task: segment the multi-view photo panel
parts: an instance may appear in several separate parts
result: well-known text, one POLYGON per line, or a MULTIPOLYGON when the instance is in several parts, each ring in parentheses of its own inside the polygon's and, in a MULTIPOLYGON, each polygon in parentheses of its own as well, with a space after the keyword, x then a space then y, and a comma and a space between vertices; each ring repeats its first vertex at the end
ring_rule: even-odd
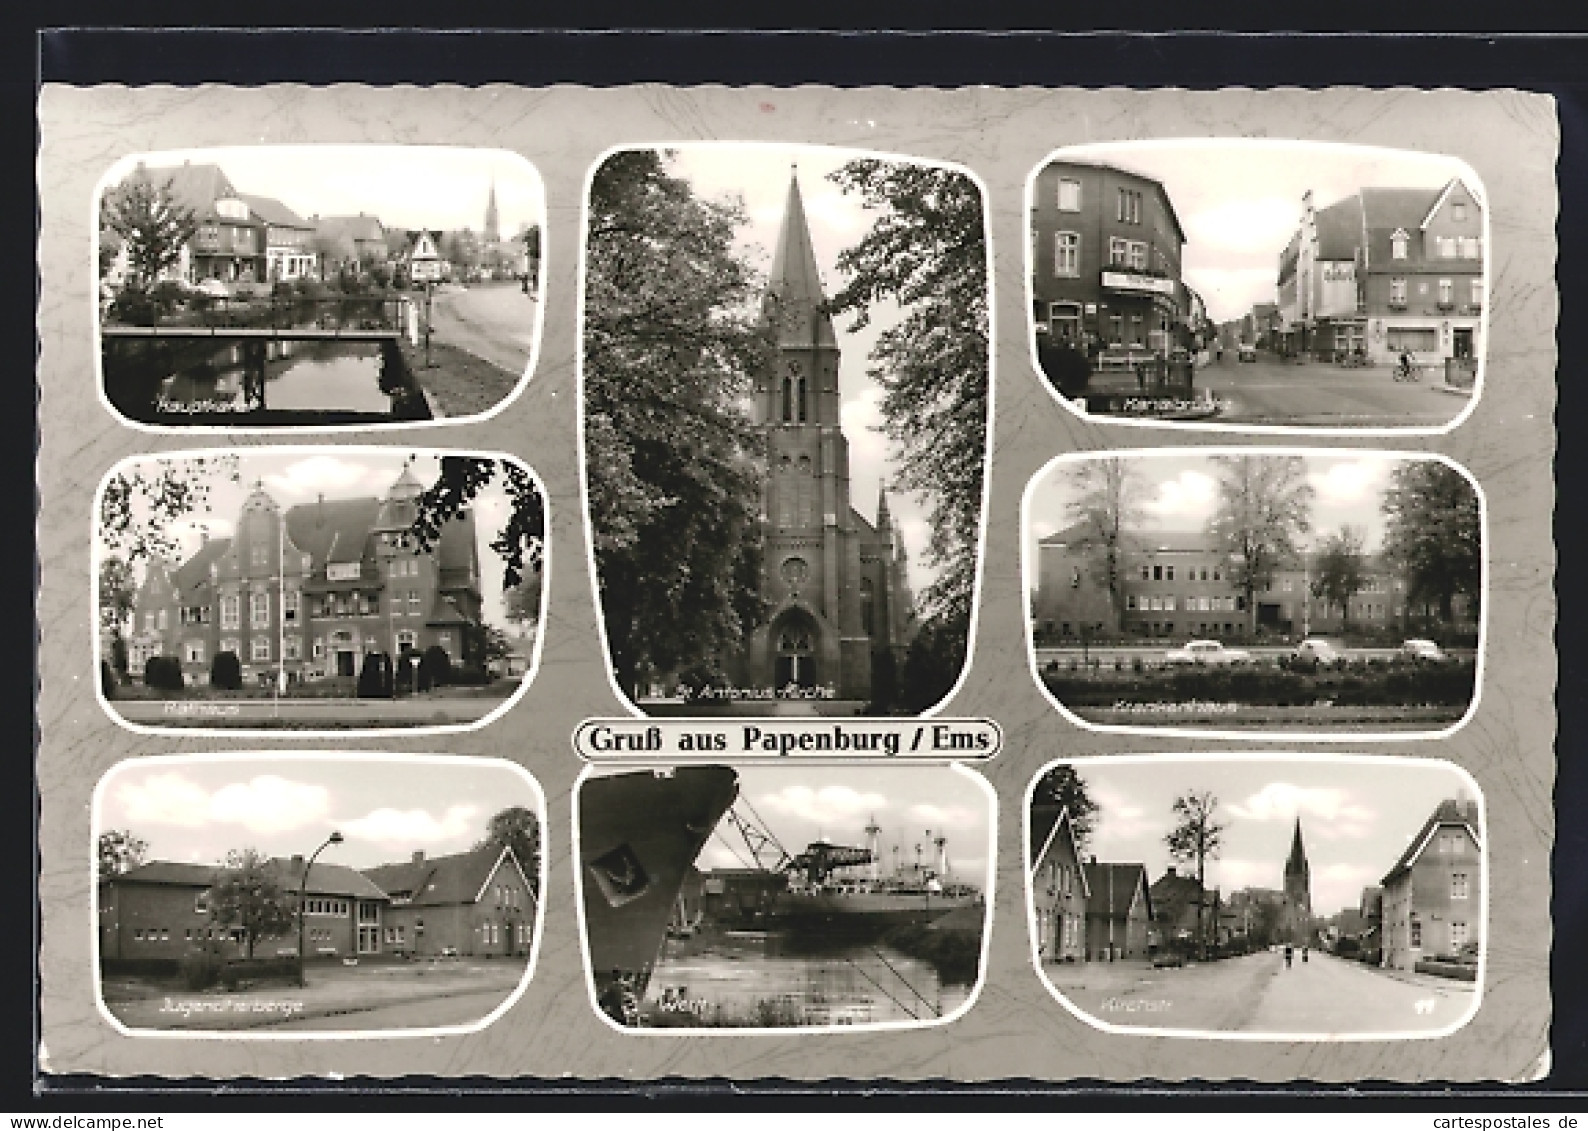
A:
POLYGON ((326 732, 483 726, 523 695, 538 663, 542 596, 548 567, 544 492, 533 471, 510 455, 340 446, 215 449, 130 458, 113 467, 100 488, 95 535, 98 691, 110 716, 133 728, 326 732))
POLYGON ((1028 183, 1030 343, 1038 374, 1061 403, 1091 417, 1158 424, 1287 429, 1444 431, 1467 415, 1482 385, 1489 258, 1486 189, 1465 162, 1433 154, 1347 145, 1247 138, 1104 143, 1060 149, 1038 166, 1028 183))
POLYGON ((1200 448, 1059 456, 1030 481, 1024 503, 1025 576, 1031 670, 1048 698, 1072 720, 1095 730, 1201 733, 1250 738, 1273 732, 1305 739, 1401 738, 1451 734, 1472 715, 1480 689, 1485 588, 1484 501, 1476 482, 1460 466, 1440 456, 1367 450, 1200 448))
POLYGON ((301 1039, 321 1035, 387 1036, 479 1029, 506 1011, 529 982, 541 931, 545 809, 540 787, 522 768, 503 761, 427 755, 231 754, 154 757, 119 763, 99 782, 93 806, 97 985, 100 1008, 120 1031, 139 1035, 301 1039))
POLYGON ((986 223, 982 187, 963 169, 856 151, 803 146, 697 145, 613 151, 597 164, 589 182, 583 269, 582 455, 602 631, 614 689, 639 714, 915 715, 937 708, 960 682, 974 633, 991 407, 986 223))
POLYGON ((499 409, 528 379, 538 340, 544 199, 540 176, 523 157, 503 151, 424 146, 320 145, 235 147, 134 154, 119 160, 101 180, 97 202, 97 319, 103 400, 130 424, 161 430, 197 428, 363 427, 478 418, 499 409))
POLYGON ((951 1021, 971 1006, 981 983, 992 902, 996 799, 988 783, 964 767, 866 765, 737 763, 668 767, 593 767, 580 779, 575 800, 579 906, 592 1003, 605 1019, 624 1030, 682 1033, 917 1026, 951 1021))
POLYGON ((1240 1039, 1383 1039, 1445 1036, 1469 1021, 1480 1005, 1487 924, 1486 839, 1482 798, 1471 776, 1449 762, 1357 756, 1195 754, 1090 758, 1049 764, 1030 784, 1026 805, 1028 910, 1033 961, 1044 984, 1067 1009, 1106 1032, 1240 1039))

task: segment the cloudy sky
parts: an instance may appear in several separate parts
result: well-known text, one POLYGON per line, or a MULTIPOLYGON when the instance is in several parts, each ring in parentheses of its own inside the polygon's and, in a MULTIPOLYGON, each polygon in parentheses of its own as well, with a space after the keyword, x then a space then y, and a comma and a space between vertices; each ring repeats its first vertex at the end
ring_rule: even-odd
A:
POLYGON ((470 849, 484 834, 489 817, 504 808, 521 805, 545 816, 534 790, 522 773, 503 764, 479 759, 420 760, 414 757, 373 760, 275 755, 267 759, 176 759, 153 765, 146 761, 124 763, 111 772, 99 794, 94 831, 129 830, 149 843, 149 860, 219 864, 230 850, 251 847, 272 856, 308 855, 334 831, 342 833, 346 843, 326 848, 320 860, 357 868, 408 860, 416 849, 434 857, 470 849))
MULTIPOLYGON (((1316 540, 1349 525, 1365 530, 1367 551, 1376 553, 1381 543, 1385 524, 1378 505, 1395 467, 1404 462, 1363 452, 1335 456, 1303 455, 1315 493, 1310 540, 1316 540)), ((1144 485, 1142 531, 1201 532, 1218 507, 1217 482, 1214 465, 1207 457, 1191 455, 1149 456, 1130 457, 1144 485)), ((1033 488, 1026 534, 1028 559, 1034 561, 1037 541, 1075 521, 1069 509, 1073 494, 1068 482, 1071 471, 1079 461, 1067 459, 1056 464, 1033 488)), ((1035 576, 1026 577, 1028 589, 1036 585, 1035 576)))
MULTIPOLYGON (((690 145, 678 149, 671 170, 691 183, 699 195, 713 199, 739 197, 750 220, 741 230, 739 244, 763 272, 770 268, 788 196, 792 167, 797 164, 800 190, 823 283, 829 298, 848 281, 837 269, 838 254, 862 240, 875 218, 861 208, 858 197, 844 193, 826 177, 847 161, 868 154, 844 149, 737 144, 729 146, 690 145)), ((860 333, 847 332, 854 319, 848 316, 833 320, 841 351, 839 383, 843 429, 849 442, 852 504, 868 521, 875 518, 879 486, 891 472, 886 438, 878 431, 881 390, 867 376, 868 356, 880 333, 899 320, 900 311, 891 302, 872 311, 873 323, 860 333)), ((922 565, 929 533, 922 509, 913 498, 890 492, 890 508, 909 551, 912 589, 918 594, 935 574, 922 565)))
MULTIPOLYGON (((401 448, 375 449, 326 448, 317 450, 274 451, 270 449, 250 449, 237 453, 239 479, 236 483, 220 474, 209 476, 208 509, 169 525, 166 533, 182 545, 184 561, 201 546, 204 529, 213 538, 232 537, 243 502, 259 480, 281 509, 316 502, 321 493, 328 499, 384 496, 398 476, 405 460, 411 459, 415 478, 429 487, 439 475, 439 458, 436 454, 413 453, 401 448)), ((488 546, 512 512, 499 473, 473 503, 487 622, 505 625, 501 558, 488 546)), ((144 566, 138 562, 134 573, 141 584, 144 566)))
MULTIPOLYGON (((840 766, 809 764, 737 764, 741 800, 735 804, 744 817, 756 823, 745 799, 791 854, 824 837, 832 843, 865 847, 865 826, 875 816, 885 867, 892 867, 894 845, 900 845, 899 861, 914 863, 916 843, 921 845, 923 862, 931 862, 935 852, 930 839, 944 834, 950 870, 955 878, 987 888, 993 802, 986 784, 971 771, 952 766, 840 766)), ((696 864, 703 869, 750 867, 751 857, 740 835, 724 820, 703 848, 696 864)), ((599 773, 627 772, 602 768, 599 773)))
POLYGON ((1485 189, 1464 162, 1438 155, 1369 147, 1286 141, 1192 139, 1188 141, 1117 143, 1068 148, 1060 152, 1067 159, 1095 160, 1153 177, 1163 183, 1185 231, 1182 279, 1202 296, 1215 323, 1238 318, 1250 311, 1253 303, 1277 301, 1278 256, 1300 224, 1303 194, 1310 189, 1319 210, 1365 187, 1441 187, 1459 175, 1480 201, 1485 189))
POLYGON ((1478 797, 1469 780, 1451 767, 1436 763, 1389 759, 1363 764, 1330 757, 1314 760, 1183 760, 1160 756, 1147 760, 1101 759, 1078 762, 1075 767, 1100 811, 1089 851, 1103 861, 1144 863, 1153 882, 1172 864, 1162 840, 1174 825, 1172 806, 1176 796, 1209 790, 1218 798, 1217 819, 1227 824, 1221 856, 1208 864, 1206 884, 1228 893, 1249 886, 1280 889, 1296 817, 1300 816, 1304 846, 1310 867, 1312 907, 1321 917, 1358 904, 1362 887, 1379 883, 1441 800, 1478 797))
POLYGON ((507 151, 429 146, 318 145, 314 146, 247 146, 168 151, 130 156, 117 163, 106 176, 104 185, 118 184, 140 159, 152 169, 189 162, 218 164, 239 193, 275 198, 302 217, 368 214, 378 216, 387 228, 471 229, 482 232, 490 184, 495 180, 500 230, 506 237, 526 226, 544 223, 543 191, 538 174, 526 159, 507 151))

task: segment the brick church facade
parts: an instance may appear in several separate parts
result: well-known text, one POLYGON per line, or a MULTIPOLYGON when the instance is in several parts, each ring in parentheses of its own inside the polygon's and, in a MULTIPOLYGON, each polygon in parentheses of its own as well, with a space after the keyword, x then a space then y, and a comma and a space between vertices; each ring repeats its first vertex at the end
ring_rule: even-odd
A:
POLYGON ((479 559, 473 516, 467 513, 447 524, 437 544, 425 553, 402 538, 415 518, 421 486, 406 466, 383 498, 324 499, 282 510, 259 482, 245 500, 231 538, 208 538, 194 555, 179 565, 153 559, 138 592, 128 644, 132 670, 139 673, 150 656, 177 656, 187 684, 207 684, 215 655, 232 651, 240 660, 245 684, 267 685, 283 672, 289 682, 358 676, 366 653, 386 653, 393 658, 439 645, 457 666, 482 666, 485 649, 479 559))
POLYGON ((791 181, 766 297, 767 316, 775 321, 775 358, 754 382, 754 411, 765 436, 768 466, 762 494, 767 533, 760 588, 768 609, 767 619, 750 633, 733 672, 741 686, 787 692, 791 687, 815 697, 866 702, 872 700, 880 666, 899 670, 915 622, 902 541, 892 522, 885 491, 879 493, 876 522, 867 521, 850 503, 849 445, 842 429, 839 378, 840 351, 821 283, 797 178, 791 181))

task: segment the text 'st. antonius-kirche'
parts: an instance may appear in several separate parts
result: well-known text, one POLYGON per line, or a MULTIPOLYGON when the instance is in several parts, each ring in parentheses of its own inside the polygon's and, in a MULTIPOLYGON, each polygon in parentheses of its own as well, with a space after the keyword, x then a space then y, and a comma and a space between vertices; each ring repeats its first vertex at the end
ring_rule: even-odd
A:
POLYGON ((760 585, 768 616, 749 635, 733 675, 745 687, 813 691, 841 700, 869 701, 879 665, 901 666, 914 618, 902 540, 890 517, 885 490, 879 490, 876 522, 869 522, 851 506, 848 442, 841 427, 840 351, 824 294, 796 175, 791 182, 764 303, 776 330, 771 362, 754 380, 755 418, 766 434, 767 471, 763 487, 766 536, 760 585))

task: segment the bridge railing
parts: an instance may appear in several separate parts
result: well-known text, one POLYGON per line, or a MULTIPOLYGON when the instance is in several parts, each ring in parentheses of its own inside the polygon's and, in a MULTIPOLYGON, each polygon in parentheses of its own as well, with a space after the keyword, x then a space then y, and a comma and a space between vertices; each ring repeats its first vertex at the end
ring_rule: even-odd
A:
POLYGON ((313 297, 275 294, 255 296, 213 296, 198 294, 189 296, 170 308, 156 306, 138 310, 133 317, 119 318, 114 307, 107 311, 105 325, 125 324, 151 328, 182 327, 288 330, 305 328, 324 330, 376 330, 405 331, 415 306, 409 296, 384 294, 363 295, 345 294, 313 297))

